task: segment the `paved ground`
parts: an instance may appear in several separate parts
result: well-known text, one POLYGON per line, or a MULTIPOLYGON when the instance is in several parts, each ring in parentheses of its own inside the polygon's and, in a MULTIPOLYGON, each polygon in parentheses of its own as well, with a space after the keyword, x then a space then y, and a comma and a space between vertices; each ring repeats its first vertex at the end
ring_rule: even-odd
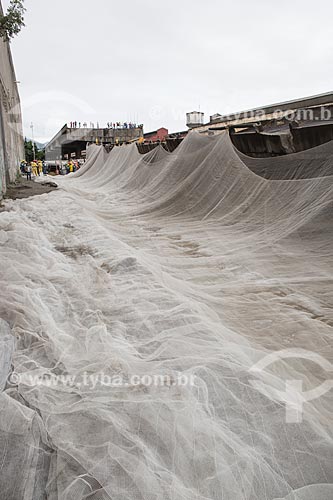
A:
POLYGON ((57 189, 57 185, 52 180, 51 182, 49 178, 45 178, 45 183, 36 182, 32 181, 27 181, 25 178, 21 177, 14 183, 9 185, 7 189, 6 193, 4 197, 8 199, 18 199, 27 198, 36 195, 44 194, 57 189))

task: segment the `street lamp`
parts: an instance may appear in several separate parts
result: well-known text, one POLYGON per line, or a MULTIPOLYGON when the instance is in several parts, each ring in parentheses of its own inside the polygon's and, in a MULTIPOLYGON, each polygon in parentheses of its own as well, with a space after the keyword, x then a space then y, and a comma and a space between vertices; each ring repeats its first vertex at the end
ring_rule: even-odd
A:
POLYGON ((33 125, 32 121, 30 126, 31 130, 32 139, 33 153, 33 159, 35 162, 36 158, 35 145, 34 140, 33 125))

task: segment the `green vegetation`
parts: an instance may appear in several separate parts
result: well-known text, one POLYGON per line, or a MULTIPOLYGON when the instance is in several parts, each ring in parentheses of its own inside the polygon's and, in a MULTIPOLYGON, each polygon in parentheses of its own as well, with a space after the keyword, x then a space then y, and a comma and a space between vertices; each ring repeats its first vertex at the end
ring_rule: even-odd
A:
POLYGON ((25 26, 24 21, 24 15, 25 9, 24 5, 24 0, 11 0, 9 6, 5 15, 0 15, 0 37, 4 39, 4 41, 9 41, 16 35, 20 32, 22 27, 25 26))
MULTIPOLYGON (((24 144, 25 150, 25 158, 27 162, 29 162, 33 161, 34 157, 33 148, 33 143, 32 141, 25 138, 24 144)), ((35 156, 36 160, 44 160, 45 158, 45 149, 38 149, 38 147, 36 143, 34 143, 35 149, 35 156)))

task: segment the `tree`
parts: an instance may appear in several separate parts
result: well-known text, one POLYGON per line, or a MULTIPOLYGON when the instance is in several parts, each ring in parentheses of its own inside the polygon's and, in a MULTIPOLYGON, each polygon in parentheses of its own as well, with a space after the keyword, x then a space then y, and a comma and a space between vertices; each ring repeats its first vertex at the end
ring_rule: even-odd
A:
POLYGON ((0 15, 0 37, 4 39, 4 41, 8 41, 20 32, 22 27, 25 26, 24 21, 24 15, 25 9, 24 5, 24 0, 11 0, 6 15, 0 15))
MULTIPOLYGON (((25 153, 25 157, 28 162, 32 161, 34 157, 33 152, 33 145, 32 141, 28 141, 26 138, 24 142, 25 153)), ((37 151, 37 147, 35 144, 35 151, 37 151)))
POLYGON ((45 148, 41 149, 38 149, 37 154, 36 152, 36 156, 37 160, 41 160, 41 161, 45 160, 45 148))
POLYGON ((33 148, 33 143, 32 141, 25 138, 24 142, 25 154, 25 158, 27 162, 30 162, 34 160, 34 148, 35 150, 35 159, 38 160, 45 160, 45 147, 40 148, 39 149, 37 144, 35 142, 33 148))

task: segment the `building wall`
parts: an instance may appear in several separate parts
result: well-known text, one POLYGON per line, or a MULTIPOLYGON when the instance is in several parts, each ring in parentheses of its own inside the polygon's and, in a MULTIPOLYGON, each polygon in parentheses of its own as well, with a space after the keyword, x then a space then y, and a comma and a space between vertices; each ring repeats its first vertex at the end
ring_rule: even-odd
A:
MULTIPOLYGON (((9 43, 0 38, 0 196, 5 192, 7 183, 15 181, 17 174, 20 162, 24 157, 24 145, 22 129, 22 120, 20 102, 15 73, 9 43)), ((0 14, 3 13, 0 0, 0 14)))
POLYGON ((4 133, 3 114, 1 102, 1 98, 0 101, 0 200, 6 189, 6 183, 5 150, 5 146, 4 148, 5 140, 4 133))

